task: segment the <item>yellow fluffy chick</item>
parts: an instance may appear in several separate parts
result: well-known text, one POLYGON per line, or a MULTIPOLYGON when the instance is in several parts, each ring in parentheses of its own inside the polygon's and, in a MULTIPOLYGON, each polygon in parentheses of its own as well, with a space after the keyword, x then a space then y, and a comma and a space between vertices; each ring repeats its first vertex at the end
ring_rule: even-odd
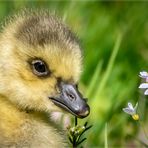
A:
POLYGON ((44 11, 36 12, 31 11, 29 12, 24 12, 10 19, 9 23, 4 28, 0 36, 0 148, 10 147, 24 148, 57 148, 68 147, 68 141, 65 132, 57 127, 49 118, 49 114, 52 112, 62 112, 65 110, 80 118, 86 117, 89 113, 89 107, 84 99, 78 90, 77 85, 80 76, 82 56, 78 40, 68 27, 59 19, 55 16, 44 11))

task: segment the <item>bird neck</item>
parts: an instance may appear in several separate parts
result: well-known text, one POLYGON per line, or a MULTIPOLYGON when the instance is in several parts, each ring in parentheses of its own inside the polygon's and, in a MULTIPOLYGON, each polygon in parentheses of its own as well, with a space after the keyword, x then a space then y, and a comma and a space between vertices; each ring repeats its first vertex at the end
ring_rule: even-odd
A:
POLYGON ((62 145, 67 145, 65 133, 60 130, 57 125, 50 121, 50 120, 47 115, 47 114, 41 112, 29 111, 26 112, 26 111, 20 109, 12 103, 6 98, 4 96, 0 95, 0 133, 3 133, 0 136, 1 139, 1 136, 7 137, 7 141, 15 141, 19 142, 17 143, 21 147, 23 146, 22 143, 19 143, 23 138, 25 142, 26 141, 27 141, 27 145, 31 145, 35 146, 41 143, 43 144, 46 143, 46 146, 53 147, 58 147, 62 145), (15 137, 13 136, 14 134, 15 136, 15 137))
POLYGON ((17 121, 20 117, 20 119, 25 118, 23 119, 27 118, 25 119, 31 118, 32 120, 41 121, 48 124, 56 124, 51 122, 53 121, 51 120, 50 119, 50 115, 44 112, 31 110, 32 109, 26 109, 28 108, 23 109, 19 107, 10 101, 5 96, 1 95, 0 96, 0 114, 3 114, 3 117, 7 118, 9 121, 10 119, 8 118, 12 118, 11 120, 16 120, 15 117, 17 117, 17 121))

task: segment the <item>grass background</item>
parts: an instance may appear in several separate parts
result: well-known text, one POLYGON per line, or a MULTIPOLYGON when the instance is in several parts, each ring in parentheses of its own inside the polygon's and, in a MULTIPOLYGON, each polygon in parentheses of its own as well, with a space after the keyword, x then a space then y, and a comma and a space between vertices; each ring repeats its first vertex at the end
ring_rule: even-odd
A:
MULTIPOLYGON (((138 75, 141 70, 148 70, 148 10, 148 2, 120 1, 117 0, 113 2, 109 1, 56 1, 16 1, 0 1, 0 19, 2 23, 6 17, 25 7, 34 8, 46 8, 57 13, 60 16, 64 18, 66 23, 71 27, 73 31, 77 33, 81 40, 81 44, 83 48, 84 60, 84 70, 82 74, 80 85, 81 89, 85 95, 85 96, 89 98, 89 102, 91 109, 91 114, 86 120, 88 120, 90 124, 93 124, 93 128, 86 133, 88 138, 84 145, 86 147, 105 147, 105 142, 107 147, 144 147, 138 139, 142 141, 148 141, 143 134, 143 131, 140 125, 135 121, 130 118, 127 114, 123 113, 122 108, 126 106, 128 101, 131 101, 134 105, 138 100, 139 104, 139 113, 145 129, 148 134, 148 115, 147 117, 148 109, 147 110, 148 102, 147 98, 143 96, 142 92, 138 88, 140 81, 138 75)), ((78 121, 81 122, 85 121, 78 121)))

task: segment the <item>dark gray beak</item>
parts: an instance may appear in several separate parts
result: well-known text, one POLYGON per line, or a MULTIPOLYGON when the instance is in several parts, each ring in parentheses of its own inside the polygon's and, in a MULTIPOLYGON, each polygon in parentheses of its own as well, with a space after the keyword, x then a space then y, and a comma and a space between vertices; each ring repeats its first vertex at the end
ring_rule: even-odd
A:
POLYGON ((67 84, 62 82, 59 84, 60 94, 58 97, 50 97, 50 98, 53 102, 56 105, 66 110, 72 114, 78 117, 79 118, 84 118, 89 115, 90 111, 90 109, 86 101, 86 99, 84 99, 78 90, 75 85, 67 84))

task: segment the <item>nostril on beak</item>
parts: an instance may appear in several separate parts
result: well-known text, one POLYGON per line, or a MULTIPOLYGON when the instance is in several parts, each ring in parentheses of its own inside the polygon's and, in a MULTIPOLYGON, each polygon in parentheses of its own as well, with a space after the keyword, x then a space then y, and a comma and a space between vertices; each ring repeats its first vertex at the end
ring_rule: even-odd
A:
POLYGON ((71 101, 74 100, 76 100, 76 98, 72 93, 68 93, 68 91, 66 94, 71 101))

